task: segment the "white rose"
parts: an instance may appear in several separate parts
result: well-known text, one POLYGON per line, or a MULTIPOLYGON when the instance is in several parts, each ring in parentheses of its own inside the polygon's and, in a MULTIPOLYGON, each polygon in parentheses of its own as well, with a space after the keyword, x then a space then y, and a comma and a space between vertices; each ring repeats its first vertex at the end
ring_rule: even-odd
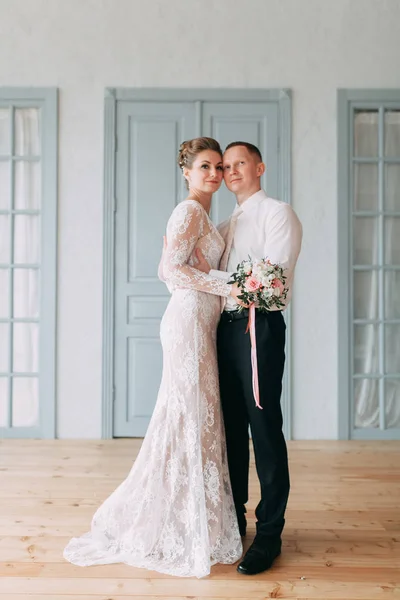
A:
POLYGON ((258 261, 253 264, 253 270, 256 269, 259 271, 263 271, 264 267, 264 263, 262 261, 258 261))
POLYGON ((247 261, 243 263, 243 269, 245 273, 246 274, 250 274, 252 270, 252 264, 248 261, 247 261))
POLYGON ((261 282, 264 287, 269 287, 270 285, 270 281, 269 277, 264 275, 261 279, 261 282))

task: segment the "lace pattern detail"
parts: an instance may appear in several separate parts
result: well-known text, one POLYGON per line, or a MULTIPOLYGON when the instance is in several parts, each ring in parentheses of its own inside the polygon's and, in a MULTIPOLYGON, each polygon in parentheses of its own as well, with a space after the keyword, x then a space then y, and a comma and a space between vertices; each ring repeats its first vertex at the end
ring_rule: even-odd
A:
POLYGON ((216 295, 227 297, 230 293, 230 286, 222 280, 201 272, 193 268, 191 256, 196 246, 202 250, 210 265, 216 263, 215 259, 218 255, 217 265, 221 254, 221 248, 222 240, 209 219, 207 214, 198 202, 193 200, 186 200, 179 204, 174 210, 168 223, 167 230, 168 245, 163 258, 163 277, 167 282, 171 291, 183 286, 187 289, 192 289, 216 295))
POLYGON ((82 566, 120 562, 172 575, 202 577, 208 575, 213 564, 220 563, 230 564, 236 562, 243 552, 230 486, 225 443, 225 435, 220 405, 216 351, 216 330, 220 314, 220 296, 229 295, 230 286, 192 268, 190 255, 199 246, 212 268, 217 268, 225 244, 200 205, 194 201, 184 201, 174 210, 167 227, 168 244, 161 269, 173 294, 162 320, 160 332, 163 351, 163 375, 155 409, 139 454, 127 478, 98 509, 93 518, 90 532, 79 538, 72 539, 64 551, 64 557, 71 562, 82 566), (179 288, 183 283, 186 289, 179 288))

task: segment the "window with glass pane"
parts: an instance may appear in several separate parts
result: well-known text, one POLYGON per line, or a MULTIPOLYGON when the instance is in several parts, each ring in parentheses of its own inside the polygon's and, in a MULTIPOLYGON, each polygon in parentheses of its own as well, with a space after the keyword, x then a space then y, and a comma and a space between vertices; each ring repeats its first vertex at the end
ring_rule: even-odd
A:
MULTIPOLYGON (((43 256, 40 249, 55 240, 56 189, 55 154, 57 129, 54 125, 56 117, 56 94, 54 90, 38 90, 31 102, 28 96, 36 90, 5 90, 0 89, 0 347, 0 435, 8 437, 52 436, 54 425, 47 426, 43 421, 45 406, 49 408, 48 414, 54 414, 54 392, 51 399, 46 391, 51 391, 55 373, 50 359, 48 373, 40 366, 49 349, 54 356, 53 344, 55 321, 55 261, 43 256), (47 144, 48 158, 44 161, 43 144, 47 144)), ((55 253, 55 245, 50 250, 55 253)))
POLYGON ((381 104, 371 108, 353 108, 352 164, 351 173, 352 186, 351 258, 352 278, 352 391, 353 425, 355 429, 378 429, 382 431, 400 428, 400 108, 381 104))

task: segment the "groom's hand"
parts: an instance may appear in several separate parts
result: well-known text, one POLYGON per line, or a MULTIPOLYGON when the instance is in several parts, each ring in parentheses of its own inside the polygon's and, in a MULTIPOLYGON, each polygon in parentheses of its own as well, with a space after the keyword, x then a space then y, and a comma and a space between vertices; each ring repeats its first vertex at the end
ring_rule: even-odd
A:
POLYGON ((202 252, 198 247, 195 251, 196 258, 198 262, 195 267, 197 269, 207 274, 208 274, 210 270, 210 266, 206 259, 205 258, 202 252))

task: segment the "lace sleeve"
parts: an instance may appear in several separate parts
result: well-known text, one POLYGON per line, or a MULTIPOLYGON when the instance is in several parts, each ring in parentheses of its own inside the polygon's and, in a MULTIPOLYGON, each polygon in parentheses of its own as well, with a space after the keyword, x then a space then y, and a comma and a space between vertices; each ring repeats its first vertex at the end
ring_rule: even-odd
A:
POLYGON ((229 296, 231 287, 222 280, 204 273, 190 266, 188 262, 199 238, 203 235, 204 225, 204 216, 202 208, 191 201, 184 201, 177 206, 173 212, 167 225, 167 238, 168 242, 162 265, 163 277, 176 288, 194 289, 203 292, 225 297, 229 296))

